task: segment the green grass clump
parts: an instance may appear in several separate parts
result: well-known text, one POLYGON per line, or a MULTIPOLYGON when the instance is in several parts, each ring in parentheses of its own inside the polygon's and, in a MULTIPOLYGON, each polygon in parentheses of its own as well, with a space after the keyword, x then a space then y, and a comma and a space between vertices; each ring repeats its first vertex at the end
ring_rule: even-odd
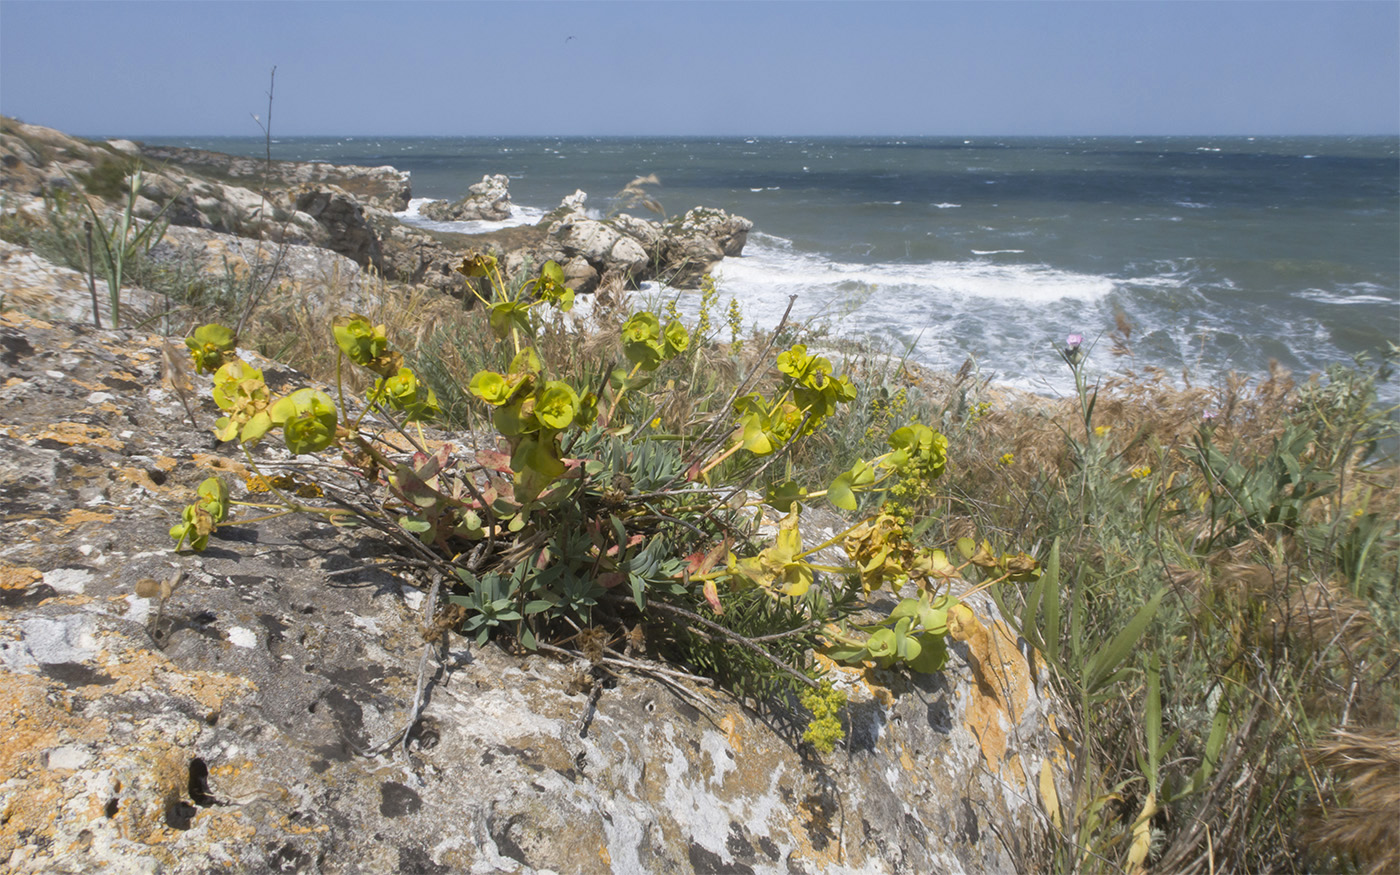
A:
MULTIPOLYGON (((945 542, 974 531, 994 534, 993 541, 1036 545, 1047 572, 1032 585, 994 588, 1006 616, 1046 661, 1073 719, 1063 734, 1072 769, 1053 812, 1044 853, 1026 860, 1027 869, 1059 872, 1388 871, 1400 866, 1395 841, 1394 804, 1400 800, 1400 689, 1396 682, 1400 618, 1400 472, 1393 454, 1398 427, 1393 411, 1377 406, 1376 386, 1390 376, 1390 360, 1335 368, 1299 387, 1280 371, 1255 386, 1233 378, 1220 388, 1176 388, 1160 372, 1091 383, 1086 348, 1063 350, 1080 391, 1064 400, 1010 399, 967 375, 931 394, 911 389, 918 416, 941 422, 957 452, 921 524, 933 540, 945 542), (1371 784, 1357 788, 1338 763, 1370 763, 1371 784), (1363 793, 1393 803, 1367 819, 1355 806, 1363 793)), ((852 418, 852 435, 879 412, 873 405, 866 419, 852 418)), ((1119 348, 1126 352, 1127 326, 1119 325, 1119 348)))

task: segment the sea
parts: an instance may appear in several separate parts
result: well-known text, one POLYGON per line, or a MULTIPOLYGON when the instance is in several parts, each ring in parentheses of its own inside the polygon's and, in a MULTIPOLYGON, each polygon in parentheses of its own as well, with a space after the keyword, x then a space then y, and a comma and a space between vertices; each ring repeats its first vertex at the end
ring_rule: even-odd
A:
MULTIPOLYGON (((1179 384, 1208 385, 1233 372, 1261 378, 1275 361, 1301 378, 1363 353, 1374 358, 1400 339, 1400 137, 753 137, 749 138, 379 137, 281 137, 271 144, 273 158, 393 167, 411 172, 414 199, 404 220, 468 233, 535 221, 578 189, 598 217, 619 209, 618 194, 637 177, 655 176, 647 190, 668 217, 698 206, 723 208, 755 223, 742 256, 725 259, 715 271, 723 306, 735 297, 748 325, 775 326, 795 294, 792 318, 831 335, 866 339, 932 368, 955 371, 971 358, 983 377, 1047 395, 1073 387, 1059 352, 1069 334, 1083 335, 1096 376, 1159 367, 1179 384), (485 174, 507 174, 515 215, 501 223, 430 223, 417 214, 425 199, 458 199, 485 174), (1118 324, 1129 326, 1128 355, 1109 355, 1118 324)), ((165 138, 146 141, 262 156, 262 138, 165 138)), ((694 313, 699 294, 646 285, 643 296, 678 297, 682 312, 694 313)), ((1383 388, 1383 399, 1400 400, 1395 380, 1383 388)))

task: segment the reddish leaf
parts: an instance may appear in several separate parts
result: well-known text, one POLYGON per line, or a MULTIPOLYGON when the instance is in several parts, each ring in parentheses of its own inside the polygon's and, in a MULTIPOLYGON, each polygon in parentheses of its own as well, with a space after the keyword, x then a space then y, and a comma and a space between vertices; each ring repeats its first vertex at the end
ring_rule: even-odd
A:
POLYGON ((715 581, 713 579, 705 581, 703 590, 704 596, 712 610, 717 615, 723 615, 724 611, 722 604, 720 602, 715 581))

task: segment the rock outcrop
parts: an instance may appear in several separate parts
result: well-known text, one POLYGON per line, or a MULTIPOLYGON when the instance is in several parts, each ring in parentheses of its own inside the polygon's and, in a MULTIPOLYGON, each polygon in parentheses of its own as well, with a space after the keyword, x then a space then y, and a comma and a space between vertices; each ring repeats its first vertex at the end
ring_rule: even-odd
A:
POLYGON ((585 209, 586 194, 577 190, 546 216, 541 225, 547 229, 549 244, 556 248, 559 255, 544 254, 558 261, 584 259, 598 275, 623 277, 629 287, 656 278, 678 288, 699 288, 701 278, 726 256, 740 256, 753 223, 742 217, 729 215, 725 211, 698 207, 665 224, 622 213, 602 219, 589 217, 585 209))
MULTIPOLYGON (((959 873, 1015 871, 1040 836, 1037 781, 1064 763, 1040 669, 984 603, 987 637, 954 647, 948 671, 931 677, 833 668, 831 676, 850 696, 847 743, 830 756, 818 756, 798 741, 781 708, 756 711, 729 696, 683 681, 667 685, 637 674, 595 675, 587 661, 514 654, 454 637, 430 647, 426 709, 401 744, 376 757, 362 753, 403 730, 423 666, 422 584, 382 565, 393 544, 302 515, 222 528, 203 555, 173 555, 166 532, 203 477, 221 473, 242 499, 249 470, 240 452, 211 438, 215 410, 202 377, 191 416, 162 375, 166 338, 37 320, 12 310, 0 315, 0 812, 0 860, 14 873, 202 872, 959 873)), ((294 371, 264 362, 268 385, 280 395, 304 383, 294 371)), ((268 441, 254 451, 259 465, 272 472, 286 457, 268 441)))
MULTIPOLYGON (((461 297, 464 285, 453 269, 465 255, 481 250, 493 252, 510 270, 532 269, 550 259, 566 266, 570 287, 586 294, 602 285, 632 287, 657 279, 679 288, 695 288, 721 258, 741 255, 752 222, 723 211, 698 207, 664 224, 623 213, 605 218, 590 217, 584 207, 587 195, 577 190, 546 216, 537 229, 509 229, 478 235, 430 232, 400 221, 393 213, 407 208, 410 192, 409 175, 389 167, 370 168, 237 157, 202 150, 140 144, 123 140, 92 142, 10 119, 0 119, 0 189, 11 195, 7 208, 43 213, 42 195, 78 187, 110 215, 123 199, 126 173, 138 162, 142 167, 142 184, 134 213, 147 221, 159 216, 170 224, 290 246, 313 246, 337 253, 389 280, 422 285, 461 297)), ((506 175, 485 175, 460 202, 433 202, 422 207, 421 215, 440 221, 505 220, 512 214, 506 175)))
POLYGON ((421 216, 436 221, 471 221, 475 220, 500 221, 510 218, 512 213, 508 187, 508 177, 498 174, 483 176, 481 182, 471 185, 467 196, 457 202, 435 201, 425 204, 420 211, 421 216))

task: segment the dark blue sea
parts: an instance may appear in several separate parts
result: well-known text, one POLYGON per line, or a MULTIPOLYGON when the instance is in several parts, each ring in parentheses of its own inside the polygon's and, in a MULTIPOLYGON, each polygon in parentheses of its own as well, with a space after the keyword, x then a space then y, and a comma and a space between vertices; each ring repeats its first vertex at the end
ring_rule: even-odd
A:
MULTIPOLYGON (((756 223, 743 257, 725 260, 717 273, 724 302, 737 297, 747 321, 772 326, 795 293, 794 317, 840 334, 873 337, 932 367, 954 369, 973 356, 985 376, 1038 391, 1062 391, 1066 384, 1056 348, 1070 332, 1102 340, 1090 361, 1103 373, 1155 366, 1199 385, 1232 370, 1259 376, 1274 359, 1300 376, 1400 340, 1400 141, 1395 138, 758 138, 744 139, 530 138, 339 138, 289 138, 273 143, 274 158, 392 166, 412 172, 414 198, 458 198, 484 174, 507 173, 518 222, 532 221, 579 188, 600 216, 614 207, 613 196, 635 177, 656 174, 653 196, 671 216, 701 204, 739 213, 756 223), (1132 327, 1131 357, 1111 357, 1107 337, 1120 313, 1132 327)), ((264 142, 256 138, 164 139, 159 142, 261 156, 264 142)))

